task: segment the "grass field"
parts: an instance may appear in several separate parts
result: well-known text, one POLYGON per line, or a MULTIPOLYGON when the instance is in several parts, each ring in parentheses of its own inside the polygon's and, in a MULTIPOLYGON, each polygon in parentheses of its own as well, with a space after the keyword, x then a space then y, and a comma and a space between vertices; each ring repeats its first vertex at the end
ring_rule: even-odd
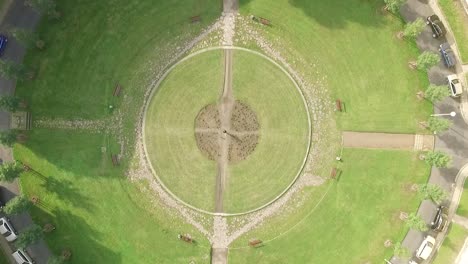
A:
POLYGON ((353 0, 344 2, 339 0, 323 1, 293 0, 241 0, 241 13, 245 15, 252 14, 270 19, 273 27, 262 27, 266 37, 274 42, 283 54, 287 54, 291 63, 297 64, 298 69, 308 77, 314 79, 324 80, 332 95, 331 101, 339 97, 345 104, 346 112, 337 116, 338 122, 342 130, 412 133, 419 130, 418 121, 425 120, 432 111, 432 106, 427 102, 417 101, 416 91, 427 88, 428 82, 426 73, 408 70, 407 61, 417 57, 419 53, 414 43, 397 40, 394 34, 402 28, 401 22, 392 16, 382 16, 379 11, 383 4, 382 1, 367 1, 353 0), (294 62, 304 60, 305 67, 294 62), (315 68, 307 66, 314 64, 315 68))
POLYGON ((343 155, 342 174, 338 182, 333 182, 331 188, 320 205, 314 210, 315 204, 305 204, 287 217, 279 217, 273 220, 266 225, 242 237, 236 241, 229 253, 229 263, 379 263, 385 258, 389 258, 392 254, 392 250, 384 247, 384 240, 400 241, 406 233, 407 229, 402 221, 398 220, 399 211, 411 212, 416 210, 419 203, 416 193, 409 191, 411 184, 425 182, 430 170, 425 164, 418 160, 416 153, 400 151, 355 150, 345 149, 343 155), (254 250, 246 246, 247 240, 254 237, 267 241, 265 246, 254 250))
POLYGON ((468 46, 465 44, 468 43, 468 15, 466 14, 461 1, 439 0, 439 4, 445 14, 445 16, 449 23, 454 35, 457 42, 460 53, 461 58, 463 62, 468 62, 468 46))
POLYGON ((256 113, 260 122, 260 141, 254 153, 244 161, 230 166, 230 174, 226 191, 225 206, 229 212, 236 212, 255 208, 268 202, 281 193, 291 182, 299 171, 306 153, 308 140, 308 128, 307 113, 302 98, 290 79, 273 64, 265 59, 242 51, 236 51, 234 55, 233 68, 233 89, 234 97, 248 104, 256 113))
POLYGON ((468 217, 468 181, 466 182, 465 183, 464 188, 460 202, 457 210, 457 214, 466 217, 468 217))
POLYGON ((454 263, 461 249, 462 249, 466 239, 468 238, 468 231, 462 227, 456 224, 451 224, 449 232, 442 245, 438 251, 437 255, 433 263, 436 264, 443 264, 454 263))
POLYGON ((15 157, 34 168, 39 173, 27 173, 21 177, 21 188, 27 195, 37 195, 41 201, 38 206, 32 209, 32 215, 35 222, 41 224, 52 222, 58 228, 45 238, 53 252, 59 253, 64 248, 70 248, 73 253, 72 263, 187 263, 191 260, 202 263, 208 262, 209 244, 193 227, 169 216, 159 204, 153 204, 147 194, 140 192, 136 185, 131 183, 123 176, 120 168, 113 168, 107 153, 101 153, 101 146, 112 148, 112 143, 109 138, 96 134, 76 133, 35 129, 32 133, 30 140, 26 146, 15 145, 15 157), (180 242, 177 238, 178 232, 193 233, 199 243, 195 246, 180 242))
POLYGON ((151 102, 146 115, 145 139, 147 143, 148 154, 155 170, 160 178, 170 190, 180 198, 193 206, 210 211, 214 210, 214 198, 217 169, 216 163, 207 159, 198 148, 195 138, 194 124, 196 116, 203 107, 210 104, 216 104, 222 90, 224 74, 222 50, 218 50, 198 55, 177 66, 163 82, 154 96, 151 102))
MULTIPOLYGON (((301 96, 290 79, 273 64, 265 59, 247 52, 235 50, 233 60, 233 89, 234 97, 250 106, 257 115, 260 125, 260 141, 255 150, 246 160, 230 165, 230 173, 226 187, 224 203, 225 212, 234 213, 246 211, 260 206, 271 200, 283 191, 295 177, 301 166, 307 149, 308 124, 306 112, 301 96)), ((193 130, 195 118, 204 106, 217 103, 222 91, 224 74, 222 51, 211 51, 194 57, 176 67, 162 83, 150 105, 146 118, 146 132, 147 148, 153 165, 158 175, 169 189, 183 200, 196 207, 210 211, 214 210, 214 193, 217 171, 216 163, 203 156, 196 143, 193 130)))
POLYGON ((28 174, 21 179, 21 186, 27 195, 39 195, 42 204, 32 210, 32 217, 40 224, 50 220, 56 224, 57 230, 46 237, 46 241, 54 252, 58 253, 65 247, 71 248, 73 255, 72 263, 187 263, 191 261, 198 263, 209 263, 209 244, 199 233, 180 219, 170 215, 150 194, 140 191, 146 183, 129 181, 124 175, 132 153, 134 130, 138 111, 142 105, 144 92, 159 67, 163 66, 176 48, 200 32, 202 28, 213 22, 220 12, 219 2, 211 0, 167 1, 147 1, 131 2, 120 0, 58 2, 63 17, 58 22, 43 20, 37 31, 46 42, 45 51, 30 50, 26 55, 25 65, 37 69, 36 80, 18 83, 16 93, 28 100, 34 118, 93 119, 109 117, 109 103, 118 108, 124 106, 122 98, 126 97, 123 125, 129 144, 120 168, 113 168, 109 160, 110 152, 117 152, 116 140, 110 136, 65 130, 47 130, 35 129, 30 133, 27 145, 15 145, 15 157, 29 164, 43 176, 28 174), (179 232, 193 233, 198 243, 193 247, 176 240, 179 232), (112 92, 117 81, 124 87, 121 98, 112 98, 112 92), (201 14, 202 23, 190 24, 189 17, 201 14), (107 147, 107 154, 100 153, 103 146, 107 147))

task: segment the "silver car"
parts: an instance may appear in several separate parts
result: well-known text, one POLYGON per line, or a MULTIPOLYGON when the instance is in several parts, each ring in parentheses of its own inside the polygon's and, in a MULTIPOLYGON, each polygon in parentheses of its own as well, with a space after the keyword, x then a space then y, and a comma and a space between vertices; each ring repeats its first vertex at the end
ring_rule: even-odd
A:
POLYGON ((3 217, 1 218, 0 219, 0 233, 5 237, 7 241, 11 242, 17 239, 17 235, 11 224, 8 220, 7 218, 3 217))
POLYGON ((24 251, 20 249, 19 249, 13 253, 12 256, 15 259, 16 263, 21 264, 30 264, 34 263, 34 262, 28 254, 24 251))

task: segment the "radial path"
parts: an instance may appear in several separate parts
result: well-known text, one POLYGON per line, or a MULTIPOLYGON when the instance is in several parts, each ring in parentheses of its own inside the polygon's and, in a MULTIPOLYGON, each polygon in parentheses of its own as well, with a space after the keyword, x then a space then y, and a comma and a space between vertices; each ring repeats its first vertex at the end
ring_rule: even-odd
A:
POLYGON ((219 109, 221 124, 221 128, 219 132, 218 143, 220 148, 219 155, 217 160, 218 170, 216 181, 215 198, 215 212, 219 213, 223 213, 223 195, 228 175, 229 153, 229 147, 233 136, 230 134, 231 126, 231 117, 235 101, 233 97, 232 88, 232 65, 233 51, 230 49, 224 49, 224 63, 225 67, 223 92, 221 98, 220 97, 219 109))

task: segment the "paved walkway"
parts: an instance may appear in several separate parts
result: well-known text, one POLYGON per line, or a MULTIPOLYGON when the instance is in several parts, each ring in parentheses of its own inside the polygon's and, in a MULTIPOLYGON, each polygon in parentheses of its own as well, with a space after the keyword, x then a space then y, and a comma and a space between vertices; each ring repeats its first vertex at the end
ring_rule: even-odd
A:
POLYGON ((468 230, 468 218, 455 214, 452 219, 452 222, 457 224, 463 227, 468 230))
POLYGON ((382 149, 409 150, 422 151, 422 150, 426 151, 434 149, 434 136, 430 135, 399 134, 379 133, 356 132, 352 132, 344 131, 342 135, 343 137, 343 146, 347 148, 359 148, 382 149))

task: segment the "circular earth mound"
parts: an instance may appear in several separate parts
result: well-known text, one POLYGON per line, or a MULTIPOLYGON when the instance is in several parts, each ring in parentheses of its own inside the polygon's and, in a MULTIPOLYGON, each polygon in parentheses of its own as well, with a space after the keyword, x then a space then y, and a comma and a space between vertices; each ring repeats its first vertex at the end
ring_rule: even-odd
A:
POLYGON ((220 105, 211 104, 204 107, 197 116, 195 122, 195 136, 198 148, 211 160, 218 160, 221 154, 221 146, 220 141, 226 140, 226 137, 230 137, 228 149, 228 162, 233 163, 246 159, 255 149, 259 140, 259 132, 260 126, 255 112, 246 104, 239 101, 235 101, 231 115, 230 122, 230 130, 222 129, 219 112, 220 105))
POLYGON ((170 193, 191 207, 210 213, 239 214, 258 208, 277 198, 294 180, 301 171, 308 152, 310 141, 310 123, 307 109, 300 91, 290 77, 276 64, 262 55, 254 52, 234 48, 230 51, 232 58, 231 84, 226 90, 225 77, 225 49, 214 49, 196 53, 187 57, 171 68, 165 77, 154 89, 146 109, 144 123, 144 138, 145 150, 154 174, 166 189, 170 193))

